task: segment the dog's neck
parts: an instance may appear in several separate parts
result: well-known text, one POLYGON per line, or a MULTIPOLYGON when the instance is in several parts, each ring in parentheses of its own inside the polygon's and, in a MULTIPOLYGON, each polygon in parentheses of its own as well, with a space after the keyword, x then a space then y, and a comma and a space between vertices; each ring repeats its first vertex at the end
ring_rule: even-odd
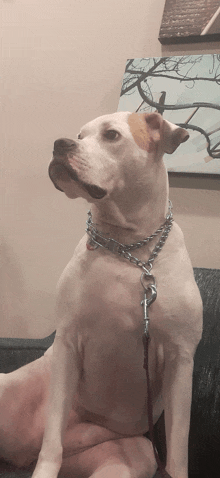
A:
POLYGON ((149 199, 145 205, 136 205, 133 197, 133 206, 129 207, 118 207, 117 203, 111 200, 106 199, 101 202, 92 204, 91 209, 93 220, 100 232, 122 243, 133 243, 138 241, 153 234, 157 228, 161 226, 164 221, 168 211, 168 194, 149 199))
POLYGON ((134 170, 130 181, 127 177, 124 188, 116 188, 113 193, 100 200, 96 200, 91 207, 93 222, 96 224, 99 231, 122 243, 133 243, 151 235, 163 224, 168 211, 168 199, 169 189, 167 172, 164 163, 161 161, 155 164, 155 168, 150 177, 148 171, 143 171, 143 178, 136 177, 134 170))
POLYGON ((131 179, 126 178, 125 187, 120 189, 115 189, 112 194, 94 202, 91 207, 93 222, 96 224, 99 231, 122 243, 133 243, 151 235, 163 224, 168 211, 168 199, 169 189, 167 172, 164 163, 161 161, 156 163, 154 170, 149 177, 149 171, 143 171, 142 179, 133 172, 131 179))

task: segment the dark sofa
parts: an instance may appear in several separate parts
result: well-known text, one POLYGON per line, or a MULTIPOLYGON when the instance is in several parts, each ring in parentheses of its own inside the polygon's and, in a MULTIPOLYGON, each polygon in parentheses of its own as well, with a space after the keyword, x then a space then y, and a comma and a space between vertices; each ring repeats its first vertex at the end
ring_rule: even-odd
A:
MULTIPOLYGON (((191 417, 191 424, 189 440, 189 478, 220 478, 220 472, 220 270, 214 269, 194 268, 194 274, 202 296, 204 308, 204 324, 203 337, 196 351, 193 382, 193 395, 191 417)), ((14 339, 0 338, 0 372, 9 372, 40 357, 53 342, 55 333, 44 339, 14 339)), ((31 476, 31 471, 18 469, 0 460, 0 477, 6 478, 27 477, 31 476)), ((162 414, 155 427, 155 436, 158 449, 161 459, 165 460, 166 449, 165 444, 164 421, 162 414)))

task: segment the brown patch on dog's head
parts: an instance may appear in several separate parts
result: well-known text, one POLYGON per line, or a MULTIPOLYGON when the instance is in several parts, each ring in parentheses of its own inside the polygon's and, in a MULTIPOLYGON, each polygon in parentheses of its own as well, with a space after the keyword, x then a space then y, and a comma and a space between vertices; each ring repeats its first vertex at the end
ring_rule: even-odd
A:
POLYGON ((128 119, 128 123, 133 137, 137 145, 142 149, 148 152, 152 152, 155 148, 155 144, 160 140, 160 130, 162 118, 159 114, 154 113, 150 114, 145 114, 131 113, 128 119))
POLYGON ((188 139, 189 135, 187 131, 163 119, 161 115, 157 113, 142 114, 136 113, 131 113, 128 119, 128 123, 133 137, 136 143, 141 149, 145 150, 149 153, 156 151, 160 143, 161 150, 166 153, 172 154, 180 144, 188 139))

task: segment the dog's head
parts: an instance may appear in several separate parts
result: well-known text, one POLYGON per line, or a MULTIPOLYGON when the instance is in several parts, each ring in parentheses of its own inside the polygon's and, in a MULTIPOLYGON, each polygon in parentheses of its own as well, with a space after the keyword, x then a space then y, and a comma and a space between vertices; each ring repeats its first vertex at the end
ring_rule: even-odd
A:
POLYGON ((99 117, 85 125, 81 130, 77 140, 62 138, 55 141, 54 146, 53 158, 49 166, 49 175, 56 188, 64 192, 69 198, 84 197, 90 202, 101 199, 112 194, 115 190, 122 190, 126 186, 128 190, 130 184, 135 181, 140 183, 145 178, 150 177, 153 170, 157 169, 164 153, 173 153, 180 144, 188 139, 189 135, 186 130, 170 123, 157 113, 143 114, 124 112, 120 112, 99 117))

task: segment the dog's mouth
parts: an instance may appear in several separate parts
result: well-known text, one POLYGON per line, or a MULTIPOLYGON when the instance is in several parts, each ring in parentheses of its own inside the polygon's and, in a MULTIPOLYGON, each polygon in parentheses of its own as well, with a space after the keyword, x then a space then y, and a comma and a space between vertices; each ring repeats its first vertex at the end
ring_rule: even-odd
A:
POLYGON ((64 190, 58 185, 59 181, 70 181, 72 178, 74 181, 78 181, 78 177, 76 172, 69 166, 66 164, 61 163, 56 157, 53 157, 53 158, 49 166, 48 171, 49 176, 54 185, 56 189, 61 190, 59 191, 64 192, 64 190))
POLYGON ((72 180, 78 183, 81 188, 89 194, 91 198, 96 199, 101 199, 106 196, 107 192, 106 190, 94 184, 91 184, 81 180, 80 179, 77 173, 68 162, 68 158, 65 157, 61 159, 61 156, 55 153, 48 169, 49 176, 55 187, 57 189, 62 192, 65 192, 65 184, 72 180), (62 187, 58 184, 62 181, 62 187))
POLYGON ((107 191, 102 188, 99 187, 99 186, 92 184, 90 184, 82 182, 82 186, 89 194, 92 198, 97 199, 101 199, 107 195, 107 191))

